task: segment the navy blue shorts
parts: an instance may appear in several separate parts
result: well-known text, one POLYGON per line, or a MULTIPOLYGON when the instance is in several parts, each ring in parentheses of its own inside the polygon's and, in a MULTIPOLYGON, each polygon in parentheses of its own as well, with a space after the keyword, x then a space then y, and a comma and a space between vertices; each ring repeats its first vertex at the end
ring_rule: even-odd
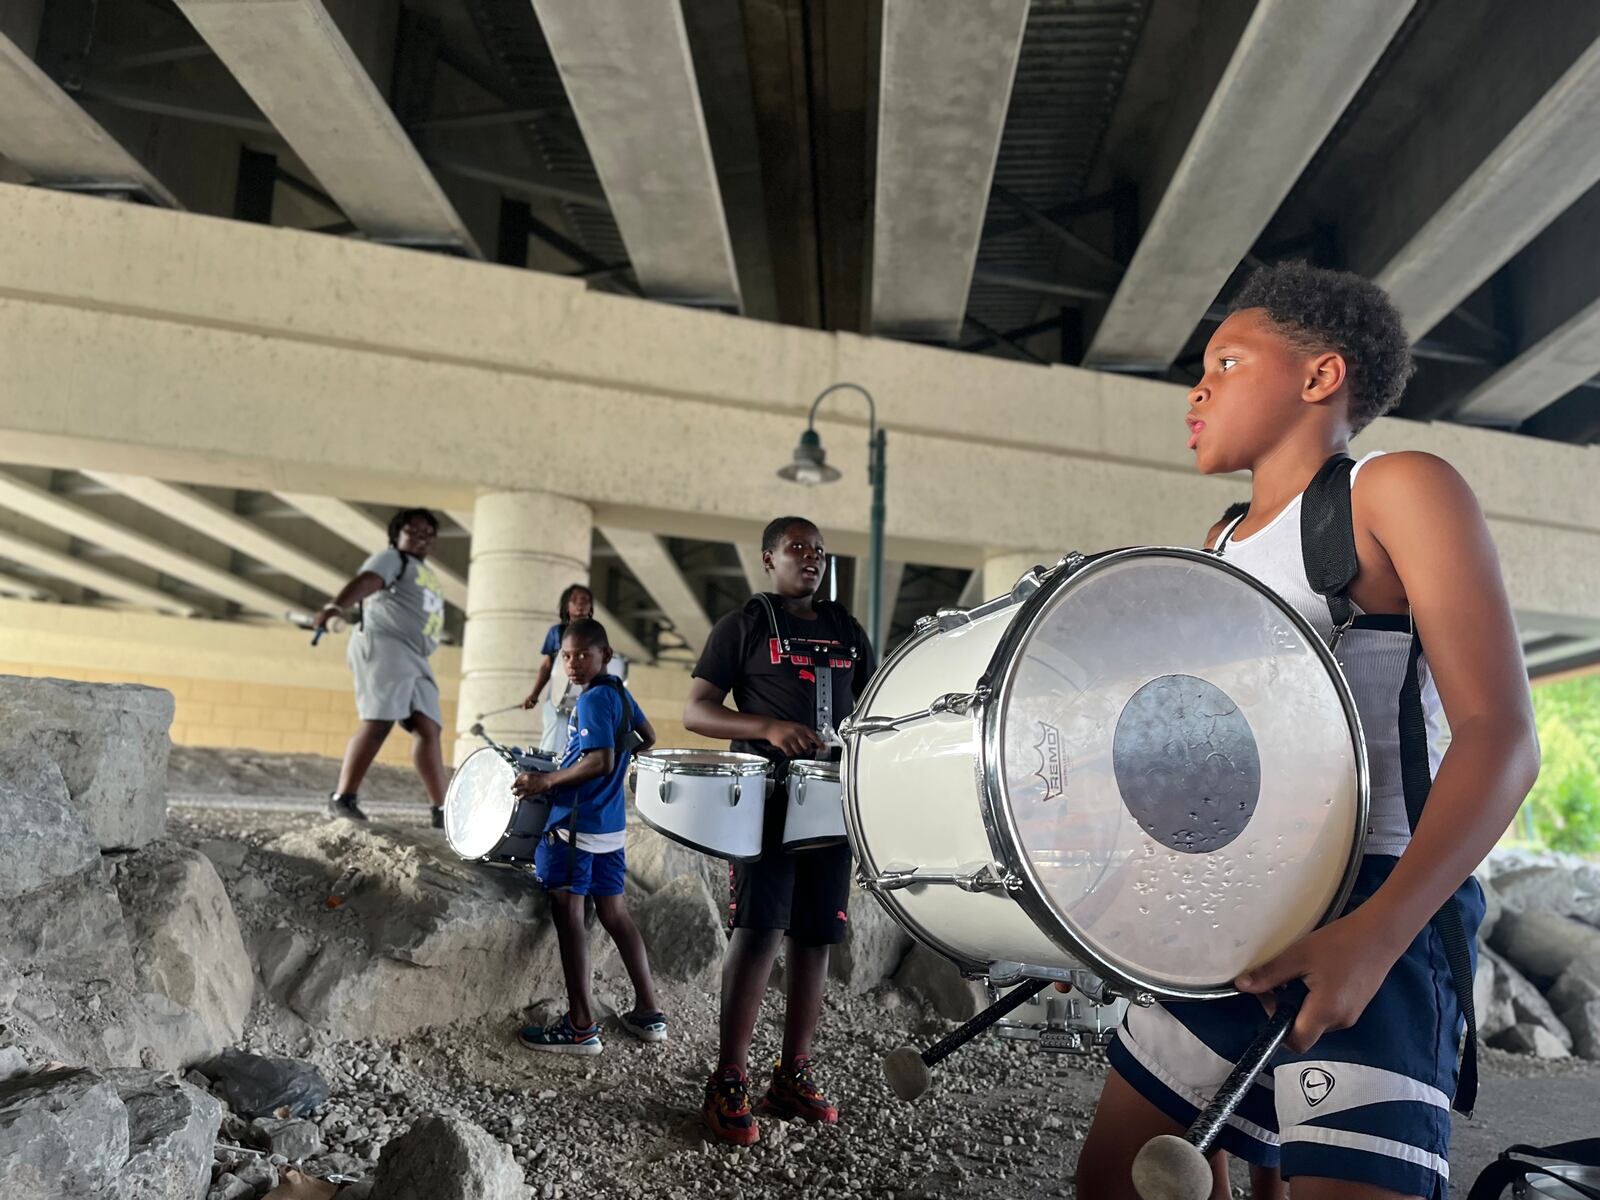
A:
MULTIPOLYGON (((1416 937, 1353 1027, 1327 1033, 1305 1054, 1282 1050, 1252 1088, 1222 1132, 1218 1147, 1256 1165, 1279 1167, 1284 1177, 1305 1176, 1351 1181, 1441 1200, 1447 1194, 1450 1117, 1463 1024, 1441 938, 1431 924, 1416 937)), ((1266 1019, 1258 997, 1237 996, 1215 1001, 1161 1003, 1145 1008, 1131 1007, 1108 1054, 1114 1068, 1145 1098, 1182 1125, 1192 1122, 1266 1019)), ((1399 859, 1369 854, 1362 862, 1350 904, 1352 909, 1378 889, 1399 859)), ((1475 933, 1484 913, 1483 892, 1470 877, 1455 894, 1475 964, 1475 933)))
POLYGON ((575 895, 612 896, 624 894, 625 850, 619 850, 598 854, 582 850, 572 850, 568 843, 551 835, 542 839, 536 848, 534 865, 537 881, 548 890, 568 890, 575 895))

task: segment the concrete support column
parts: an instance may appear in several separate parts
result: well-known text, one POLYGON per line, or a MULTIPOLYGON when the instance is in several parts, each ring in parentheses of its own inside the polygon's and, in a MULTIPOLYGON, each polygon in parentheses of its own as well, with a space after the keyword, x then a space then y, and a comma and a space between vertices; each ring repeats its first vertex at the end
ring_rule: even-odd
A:
MULTIPOLYGON (((479 714, 519 702, 531 688, 539 666, 541 642, 549 625, 558 619, 556 608, 560 593, 568 584, 588 582, 593 523, 592 508, 581 502, 542 493, 498 492, 480 495, 475 501, 454 760, 457 764, 480 743, 467 732, 479 714)), ((487 718, 482 723, 496 741, 525 745, 536 742, 541 723, 539 712, 518 710, 487 718)))
POLYGON ((1061 557, 1061 553, 1036 550, 1026 551, 991 551, 984 561, 982 569, 982 596, 980 602, 1008 593, 1023 574, 1036 565, 1052 565, 1061 557))

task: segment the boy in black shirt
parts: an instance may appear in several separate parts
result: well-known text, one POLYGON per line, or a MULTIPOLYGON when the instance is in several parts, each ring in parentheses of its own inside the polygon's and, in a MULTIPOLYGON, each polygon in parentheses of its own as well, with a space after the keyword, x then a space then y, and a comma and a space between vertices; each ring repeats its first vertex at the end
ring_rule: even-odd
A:
POLYGON ((778 517, 763 533, 762 556, 774 590, 721 619, 713 630, 695 668, 683 723, 703 736, 731 739, 733 750, 761 755, 779 764, 777 785, 768 804, 762 859, 734 867, 734 929, 724 961, 718 1067, 707 1085, 704 1120, 716 1137, 748 1146, 759 1134, 749 1102, 747 1060, 756 1020, 776 956, 787 934, 786 967, 788 989, 783 1052, 761 1109, 773 1115, 833 1123, 839 1115, 812 1078, 810 1048, 821 1010, 830 946, 844 939, 851 859, 846 844, 785 853, 781 847, 784 768, 793 758, 836 759, 838 753, 818 735, 847 717, 875 667, 872 650, 863 629, 839 604, 814 599, 828 562, 819 530, 803 517, 778 517), (723 704, 731 690, 738 712, 723 704))

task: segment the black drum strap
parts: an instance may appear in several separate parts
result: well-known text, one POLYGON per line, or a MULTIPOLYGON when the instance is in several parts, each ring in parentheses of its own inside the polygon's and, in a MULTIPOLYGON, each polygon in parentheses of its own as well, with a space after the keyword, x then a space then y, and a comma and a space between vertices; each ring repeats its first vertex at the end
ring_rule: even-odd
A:
POLYGON ((1485 1167, 1471 1187, 1467 1200, 1497 1200, 1508 1186, 1533 1176, 1543 1176, 1559 1180, 1564 1187, 1590 1200, 1600 1200, 1600 1187, 1568 1178, 1543 1166, 1514 1157, 1519 1154, 1589 1167, 1600 1167, 1600 1138, 1580 1140, 1543 1147, 1513 1145, 1503 1152, 1495 1162, 1485 1167))
MULTIPOLYGON (((1355 463, 1345 454, 1329 457, 1306 490, 1301 511, 1302 559, 1309 584, 1326 600, 1337 639, 1354 621, 1354 607, 1348 592, 1359 570, 1354 531, 1350 477, 1355 463)), ((1430 920, 1443 946, 1457 1002, 1466 1026, 1453 1109, 1470 1116, 1477 1092, 1477 1042, 1470 949, 1456 899, 1453 895, 1430 920)), ((1420 667, 1422 644, 1413 627, 1406 673, 1399 697, 1398 728, 1404 796, 1409 827, 1414 834, 1432 784, 1425 713, 1421 696, 1420 667)))

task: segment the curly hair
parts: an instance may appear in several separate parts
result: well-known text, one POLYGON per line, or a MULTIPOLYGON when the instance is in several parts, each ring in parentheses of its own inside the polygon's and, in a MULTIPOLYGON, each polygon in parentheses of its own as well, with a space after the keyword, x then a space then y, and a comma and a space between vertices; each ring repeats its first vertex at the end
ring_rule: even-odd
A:
POLYGON ((579 583, 575 583, 570 585, 561 592, 558 603, 558 612, 561 626, 564 630, 571 621, 570 612, 570 603, 574 596, 580 593, 589 595, 592 607, 595 595, 589 586, 579 583))
POLYGON ((1333 349, 1343 357, 1347 368, 1348 416, 1354 434, 1397 405, 1414 368, 1403 320, 1386 293, 1372 281, 1352 273, 1319 268, 1297 261, 1264 267, 1250 276, 1230 306, 1231 311, 1259 308, 1298 351, 1310 354, 1333 349))

